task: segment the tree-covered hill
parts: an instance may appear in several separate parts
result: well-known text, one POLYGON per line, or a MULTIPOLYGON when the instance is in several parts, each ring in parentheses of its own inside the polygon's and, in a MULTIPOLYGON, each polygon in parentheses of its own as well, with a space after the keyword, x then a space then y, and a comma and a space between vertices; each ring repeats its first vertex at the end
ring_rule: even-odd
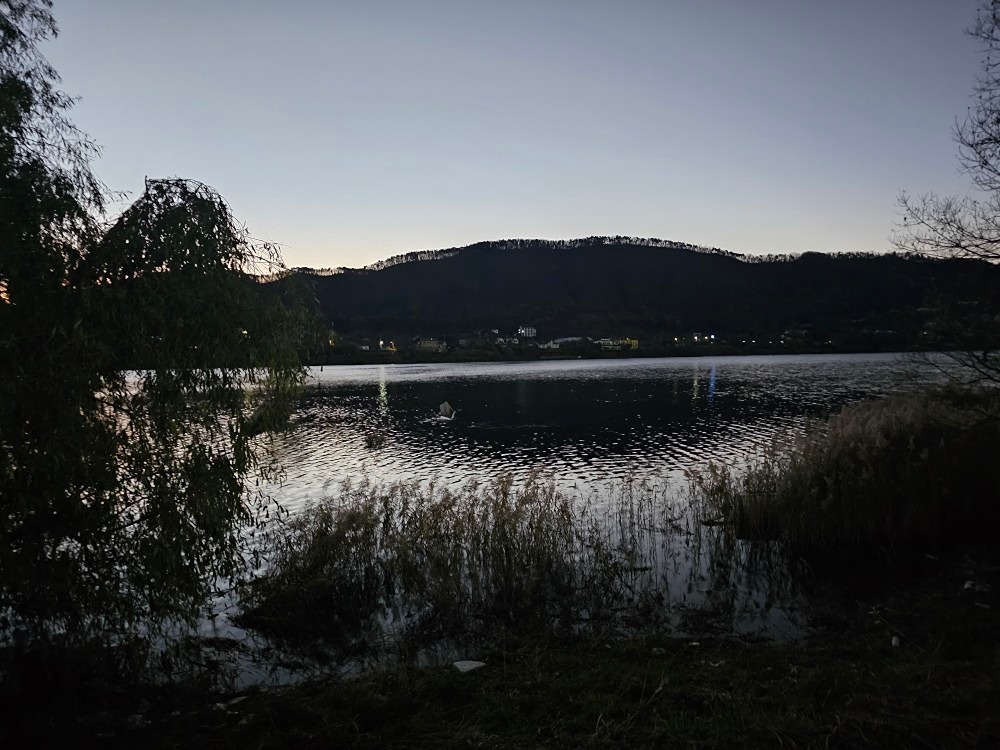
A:
POLYGON ((942 261, 903 255, 852 254, 749 257, 684 244, 626 238, 589 238, 570 241, 519 240, 476 244, 464 248, 409 254, 366 269, 341 269, 335 274, 310 274, 318 300, 333 327, 345 334, 453 335, 485 329, 513 330, 522 325, 536 326, 540 339, 571 335, 660 337, 702 332, 730 336, 776 335, 794 331, 813 340, 848 337, 864 333, 917 339, 936 319, 939 300, 966 301, 980 316, 1000 309, 993 305, 1000 287, 1000 267, 969 261, 942 261))

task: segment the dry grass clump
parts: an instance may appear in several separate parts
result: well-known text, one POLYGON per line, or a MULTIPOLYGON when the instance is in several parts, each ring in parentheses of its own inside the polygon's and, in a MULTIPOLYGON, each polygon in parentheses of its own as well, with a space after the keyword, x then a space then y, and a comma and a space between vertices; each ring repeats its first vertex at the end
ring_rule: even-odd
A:
POLYGON ((573 627, 582 622, 607 621, 639 603, 663 602, 648 590, 657 586, 647 561, 666 505, 654 502, 650 489, 624 484, 612 505, 595 508, 558 492, 552 483, 535 478, 516 486, 508 475, 484 485, 471 483, 458 492, 410 483, 379 485, 368 482, 344 484, 339 494, 291 518, 273 540, 268 571, 250 585, 244 597, 243 625, 290 640, 316 639, 357 647, 367 641, 419 636, 426 641, 499 628, 573 627))
POLYGON ((844 557, 866 550, 892 557, 894 553, 917 544, 946 544, 996 540, 1000 525, 1000 473, 997 466, 1000 444, 1000 403, 996 392, 949 389, 902 395, 848 407, 824 423, 816 424, 792 444, 774 448, 743 470, 714 467, 697 479, 697 495, 708 513, 717 515, 741 538, 777 540, 793 551, 844 557))

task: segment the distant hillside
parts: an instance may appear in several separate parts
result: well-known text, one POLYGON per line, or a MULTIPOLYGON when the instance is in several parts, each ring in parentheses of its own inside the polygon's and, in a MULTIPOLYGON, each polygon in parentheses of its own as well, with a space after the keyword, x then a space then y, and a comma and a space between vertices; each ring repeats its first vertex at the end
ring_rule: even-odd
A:
POLYGON ((731 336, 776 335, 790 330, 813 339, 876 334, 914 339, 928 323, 929 307, 941 298, 963 300, 992 312, 1000 285, 1000 268, 970 261, 939 261, 900 255, 846 254, 756 258, 679 243, 617 237, 564 241, 520 240, 480 243, 462 248, 406 254, 365 269, 340 269, 319 273, 296 269, 312 282, 323 312, 336 330, 348 335, 454 336, 485 329, 512 331, 523 324, 537 327, 539 340, 570 335, 607 336, 632 335, 650 340, 699 331, 731 336))

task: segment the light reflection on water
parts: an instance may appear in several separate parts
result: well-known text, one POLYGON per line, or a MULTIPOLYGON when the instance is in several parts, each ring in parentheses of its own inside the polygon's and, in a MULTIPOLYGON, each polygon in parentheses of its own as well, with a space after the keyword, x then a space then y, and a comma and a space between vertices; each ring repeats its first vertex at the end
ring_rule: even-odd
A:
POLYGON ((277 438, 277 458, 287 471, 282 485, 269 490, 290 511, 333 494, 343 478, 367 476, 377 481, 422 480, 456 488, 473 478, 483 481, 508 472, 520 481, 534 471, 550 476, 560 488, 588 497, 601 492, 608 482, 632 476, 674 478, 709 461, 738 464, 784 432, 801 430, 809 418, 822 417, 848 403, 885 394, 935 380, 939 375, 931 369, 919 369, 901 355, 865 354, 495 363, 345 366, 315 369, 289 431, 277 438), (438 416, 438 405, 446 400, 459 412, 452 421, 438 416), (384 445, 375 451, 366 446, 366 434, 384 435, 384 445))

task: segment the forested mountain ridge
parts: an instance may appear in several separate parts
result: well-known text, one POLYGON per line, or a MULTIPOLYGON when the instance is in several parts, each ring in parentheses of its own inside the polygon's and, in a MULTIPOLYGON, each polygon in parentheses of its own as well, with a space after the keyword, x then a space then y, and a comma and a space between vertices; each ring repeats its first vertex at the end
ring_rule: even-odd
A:
MULTIPOLYGON (((312 275, 360 274, 410 262, 426 260, 437 260, 452 256, 464 250, 475 248, 482 250, 501 251, 543 246, 553 249, 566 250, 586 246, 615 245, 624 245, 679 248, 699 252, 728 255, 734 257, 742 257, 737 254, 717 248, 711 248, 673 241, 651 238, 594 236, 585 238, 565 240, 519 239, 484 241, 468 246, 414 251, 396 255, 360 268, 338 267, 317 269, 306 267, 293 268, 292 271, 312 275)), ((760 259, 775 256, 754 256, 760 259)))
POLYGON ((295 269, 312 283, 323 313, 334 328, 347 335, 455 335, 485 329, 513 330, 522 325, 537 327, 539 339, 570 335, 664 337, 702 330, 730 336, 779 334, 792 330, 816 339, 875 332, 909 338, 925 335, 939 302, 962 303, 978 317, 996 314, 1000 268, 984 263, 888 254, 852 254, 750 257, 715 249, 658 240, 596 237, 569 241, 519 240, 480 243, 463 248, 410 253, 365 269, 341 269, 331 274, 295 269))

